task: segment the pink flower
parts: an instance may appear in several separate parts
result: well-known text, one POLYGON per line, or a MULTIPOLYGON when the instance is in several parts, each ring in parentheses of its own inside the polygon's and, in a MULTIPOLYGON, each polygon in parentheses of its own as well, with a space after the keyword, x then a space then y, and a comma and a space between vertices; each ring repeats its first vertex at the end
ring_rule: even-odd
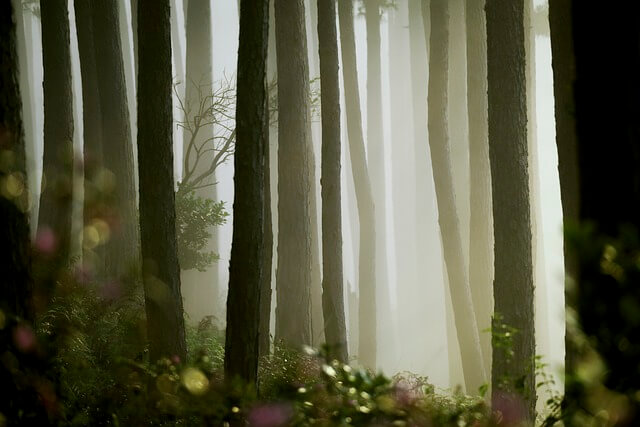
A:
POLYGON ((37 250, 41 253, 46 255, 50 255, 54 252, 57 247, 57 240, 54 231, 50 228, 45 226, 38 230, 35 240, 34 245, 37 250))
POLYGON ((526 419, 527 410, 526 408, 526 404, 519 395, 500 391, 496 391, 493 395, 492 404, 493 411, 498 422, 498 425, 507 426, 514 426, 519 424, 526 419))
POLYGON ((36 343, 36 339, 35 335, 33 331, 29 326, 23 324, 19 324, 14 330, 13 335, 14 342, 16 346, 21 352, 26 353, 31 351, 35 349, 36 343))
POLYGON ((266 405, 256 406, 251 411, 248 416, 249 425, 253 427, 278 427, 287 425, 292 415, 292 408, 286 404, 268 404, 266 405))

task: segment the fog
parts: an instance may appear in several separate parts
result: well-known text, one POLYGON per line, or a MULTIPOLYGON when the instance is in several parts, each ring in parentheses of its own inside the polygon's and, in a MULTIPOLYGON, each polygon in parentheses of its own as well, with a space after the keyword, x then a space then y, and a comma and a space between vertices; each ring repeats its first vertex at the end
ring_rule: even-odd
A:
MULTIPOLYGON (((398 0, 395 8, 385 10, 381 19, 381 60, 384 167, 384 187, 372 190, 384 194, 385 228, 375 230, 385 236, 385 270, 379 270, 377 293, 377 368, 389 374, 406 371, 425 376, 439 388, 448 389, 464 385, 460 353, 444 266, 434 185, 429 155, 424 171, 416 171, 414 147, 414 118, 411 98, 417 89, 412 87, 408 1, 398 0), (414 196, 421 191, 427 203, 423 206, 414 196), (419 235, 415 224, 420 224, 426 235, 419 235)), ((564 354, 564 282, 562 220, 555 137, 553 87, 548 22, 533 26, 535 37, 533 70, 534 110, 529 112, 532 155, 538 158, 530 170, 534 248, 536 335, 537 354, 542 355, 556 379, 556 388, 561 391, 564 354)), ((470 238, 470 191, 465 22, 463 0, 450 0, 449 104, 448 108, 452 166, 457 209, 467 270, 470 238)), ((17 31, 26 35, 18 38, 29 181, 32 187, 31 222, 37 224, 42 166, 44 125, 40 18, 36 8, 25 3, 17 31)), ((212 315, 223 328, 233 223, 230 215, 215 234, 216 241, 208 244, 220 254, 217 270, 182 272, 182 292, 188 321, 196 324, 205 316, 212 315)), ((348 303, 358 291, 359 225, 345 129, 343 125, 342 164, 342 211, 345 300, 350 355, 358 355, 355 326, 358 307, 348 303)), ((238 2, 226 0, 211 2, 213 86, 235 81, 238 44, 238 2)), ((172 0, 172 39, 174 83, 174 118, 177 124, 182 119, 178 99, 184 97, 186 61, 185 5, 182 0, 172 0)), ((130 1, 120 1, 120 35, 122 43, 132 138, 135 148, 136 128, 134 39, 130 1)), ((81 84, 73 2, 69 1, 74 103, 74 149, 82 154, 83 133, 81 84)), ((367 34, 364 14, 357 14, 355 21, 356 51, 364 135, 367 128, 367 34)), ((227 161, 215 171, 215 197, 223 202, 230 213, 233 206, 233 161, 227 161)), ((314 15, 312 1, 307 6, 307 28, 311 79, 319 77, 314 15)), ((174 124, 174 167, 176 184, 182 179, 184 130, 174 124)), ((312 124, 313 145, 316 157, 316 191, 320 202, 320 117, 315 115, 312 124)), ((82 203, 74 203, 74 254, 81 255, 82 203)), ((277 168, 271 164, 273 231, 277 237, 277 168)), ((277 248, 274 244, 271 332, 275 327, 276 286, 275 275, 277 248)), ((73 187, 76 200, 82 200, 82 180, 73 187)), ((276 163, 277 138, 271 137, 272 159, 276 163)), ((546 0, 535 0, 535 7, 546 13, 546 0)), ((346 123, 344 103, 341 99, 342 123, 346 123)), ((414 40, 426 50, 424 37, 414 40)), ((491 325, 478 325, 482 332, 491 325)))

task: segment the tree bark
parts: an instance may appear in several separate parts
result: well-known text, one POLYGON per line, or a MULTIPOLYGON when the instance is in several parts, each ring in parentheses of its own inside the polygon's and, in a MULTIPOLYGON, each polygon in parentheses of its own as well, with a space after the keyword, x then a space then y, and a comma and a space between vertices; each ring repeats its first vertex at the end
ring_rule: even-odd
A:
MULTIPOLYGON (((484 10, 485 0, 467 0, 466 5, 467 47, 467 86, 469 137, 470 197, 470 232, 469 277, 478 326, 481 331, 490 327, 493 310, 492 285, 493 273, 493 225, 491 197, 491 174, 489 158, 488 135, 486 18, 484 10)), ((491 371, 491 334, 481 333, 480 338, 485 370, 488 375, 491 371)))
POLYGON ((312 164, 310 159, 311 145, 309 119, 309 77, 303 0, 275 0, 276 43, 278 52, 287 52, 277 56, 278 88, 278 173, 279 213, 277 285, 276 338, 288 346, 297 347, 311 344, 311 318, 310 293, 312 260, 311 251, 311 211, 310 194, 312 190, 310 169, 312 164))
POLYGON ((377 347, 376 343, 377 327, 376 298, 376 230, 375 211, 365 151, 359 96, 353 17, 353 0, 346 0, 338 2, 340 40, 345 97, 349 147, 358 208, 358 216, 360 224, 358 274, 359 297, 358 332, 359 343, 358 354, 360 362, 370 368, 377 368, 376 359, 377 347))
MULTIPOLYGON (((428 117, 429 144, 431 155, 444 257, 452 300, 456 328, 461 352, 465 382, 469 392, 474 392, 484 383, 486 378, 483 365, 478 328, 473 305, 470 286, 464 261, 458 214, 456 208, 451 165, 447 116, 448 94, 448 5, 446 0, 432 0, 430 5, 431 33, 428 43, 430 48, 428 101, 429 110, 428 117)), ((423 1, 423 14, 426 8, 423 1)))
POLYGON ((225 374, 228 380, 237 376, 246 382, 256 384, 259 349, 259 330, 261 290, 265 273, 263 248, 265 227, 264 214, 265 206, 264 183, 265 152, 268 148, 268 127, 267 96, 265 87, 269 8, 267 0, 257 1, 242 0, 240 14, 240 28, 238 58, 238 81, 236 122, 237 136, 234 160, 235 170, 234 184, 235 192, 233 215, 233 237, 230 264, 225 357, 225 374))
POLYGON ((513 335, 513 356, 509 357, 505 351, 493 346, 492 385, 494 405, 504 392, 516 392, 524 399, 525 413, 529 420, 535 420, 535 363, 534 298, 529 191, 525 52, 524 17, 524 2, 514 2, 507 6, 500 0, 487 0, 488 94, 489 145, 492 181, 495 251, 495 270, 494 287, 495 313, 501 314, 503 322, 519 331, 513 335), (503 390, 500 383, 508 376, 512 381, 523 381, 522 390, 509 389, 503 390))
MULTIPOLYGON (((70 253, 71 235, 72 190, 73 168, 73 106, 69 24, 67 4, 65 0, 44 1, 41 6, 42 40, 44 78, 43 86, 44 94, 44 142, 42 190, 40 201, 38 232, 41 239, 53 239, 53 245, 45 255, 49 261, 45 275, 53 277, 59 273, 54 270, 62 268, 67 261, 70 253)), ((55 282, 46 280, 45 294, 51 292, 55 282)))
POLYGON ((113 187, 104 189, 104 195, 107 208, 103 214, 110 228, 110 236, 105 246, 105 258, 106 270, 111 277, 122 278, 139 269, 140 249, 140 238, 138 226, 138 216, 136 208, 133 153, 123 58, 123 51, 120 39, 118 11, 118 0, 100 0, 91 2, 94 41, 95 55, 102 122, 102 135, 104 168, 113 175, 113 187))
POLYGON ((140 223, 147 330, 150 347, 150 359, 155 360, 176 355, 184 361, 186 349, 180 278, 176 244, 172 130, 172 89, 170 11, 169 0, 140 0, 138 20, 139 60, 139 74, 146 77, 138 81, 138 136, 140 207, 140 223))
POLYGON ((344 282, 342 259, 342 233, 340 163, 341 150, 340 145, 340 106, 338 54, 336 20, 336 8, 334 0, 318 0, 318 36, 321 88, 322 132, 322 163, 321 172, 322 194, 322 225, 323 293, 322 297, 325 335, 331 356, 343 362, 348 362, 343 286, 344 282))

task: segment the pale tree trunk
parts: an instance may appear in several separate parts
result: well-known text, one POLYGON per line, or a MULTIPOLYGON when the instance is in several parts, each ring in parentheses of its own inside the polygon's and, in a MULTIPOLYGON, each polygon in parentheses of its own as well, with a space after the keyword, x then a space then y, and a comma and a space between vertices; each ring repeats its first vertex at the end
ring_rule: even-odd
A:
POLYGON ((311 220, 311 195, 312 187, 310 182, 312 162, 310 158, 311 149, 309 97, 309 77, 303 0, 275 0, 276 43, 278 52, 287 52, 277 56, 278 88, 278 222, 278 247, 276 327, 276 338, 288 346, 297 347, 311 344, 311 331, 310 294, 312 261, 311 220))
POLYGON ((38 239, 46 239, 52 243, 45 252, 47 266, 42 273, 45 277, 45 296, 53 291, 54 282, 49 280, 58 275, 57 268, 64 268, 70 253, 71 237, 73 158, 73 108, 69 23, 67 4, 66 0, 54 0, 45 2, 41 5, 42 29, 42 44, 44 79, 43 85, 44 95, 44 144, 42 189, 40 201, 38 232, 35 248, 39 248, 38 239))
POLYGON ((448 4, 446 0, 432 0, 430 7, 431 34, 429 39, 430 53, 429 65, 428 114, 429 143, 431 155, 444 257, 453 307, 453 311, 462 360, 465 382, 468 392, 475 392, 486 380, 482 358, 479 335, 463 253, 463 248, 458 217, 456 208, 451 165, 447 115, 448 95, 448 4))
POLYGON ((359 229, 358 294, 358 358, 364 366, 376 369, 376 357, 377 314, 376 307, 376 228, 374 203, 368 169, 363 135, 359 96, 353 16, 353 0, 345 0, 338 3, 340 41, 343 78, 344 83, 349 149, 358 206, 359 229))
POLYGON ((268 148, 268 127, 267 94, 265 85, 268 32, 269 2, 265 0, 260 2, 243 0, 241 4, 238 61, 237 107, 236 118, 237 139, 234 157, 235 174, 234 179, 235 196, 233 214, 233 236, 230 262, 225 355, 225 376, 229 382, 235 377, 255 386, 257 378, 260 334, 260 302, 265 271, 264 255, 265 203, 270 203, 265 198, 265 153, 268 148))
MULTIPOLYGON (((469 277, 479 331, 490 328, 493 309, 492 283, 493 275, 493 225, 491 195, 491 174, 489 158, 488 135, 486 16, 484 10, 485 0, 467 0, 466 5, 467 47, 467 86, 469 137, 470 211, 469 277)), ((480 339, 483 355, 485 371, 489 375, 491 371, 491 334, 481 332, 480 339)))
POLYGON ((175 201, 173 163, 171 41, 169 0, 140 0, 138 20, 139 60, 139 73, 146 77, 138 81, 138 145, 139 159, 140 224, 146 316, 150 360, 155 361, 162 357, 178 356, 183 361, 186 356, 186 345, 175 226, 175 201))
POLYGON ((512 337, 513 357, 500 348, 494 346, 492 365, 492 391, 494 405, 501 405, 505 398, 504 393, 519 393, 523 403, 526 417, 533 422, 535 415, 535 363, 534 292, 531 244, 532 240, 530 214, 528 161, 524 14, 524 2, 515 2, 506 8, 503 1, 487 0, 486 6, 487 20, 488 97, 489 145, 491 168, 495 250, 494 311, 501 316, 503 323, 518 330, 512 337), (520 391, 516 390, 513 383, 522 377, 524 382, 520 391), (511 382, 504 391, 501 383, 508 377, 511 382))
POLYGON ((336 8, 334 0, 318 0, 318 36, 321 85, 322 129, 322 164, 321 169, 322 203, 323 292, 322 297, 325 335, 330 355, 343 362, 348 362, 343 285, 344 281, 342 259, 342 219, 341 215, 340 148, 340 104, 336 15, 336 8))
POLYGON ((102 213, 112 229, 105 247, 105 271, 111 278, 120 278, 139 268, 139 259, 140 241, 136 206, 133 152, 122 50, 118 26, 118 2, 114 0, 93 1, 91 7, 94 36, 94 43, 97 75, 101 117, 104 168, 113 175, 114 185, 112 190, 103 193, 105 202, 113 211, 102 213))

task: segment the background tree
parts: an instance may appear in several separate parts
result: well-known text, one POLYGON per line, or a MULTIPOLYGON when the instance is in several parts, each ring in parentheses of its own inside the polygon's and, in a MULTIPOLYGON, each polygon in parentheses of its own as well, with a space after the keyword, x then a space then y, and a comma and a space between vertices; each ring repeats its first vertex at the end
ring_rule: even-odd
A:
MULTIPOLYGON (((44 1, 41 6, 42 40, 44 79, 43 85, 44 95, 44 142, 42 190, 40 200, 38 231, 41 241, 49 242, 41 248, 46 258, 52 262, 45 269, 60 269, 67 261, 70 253, 71 237, 71 214, 73 167, 73 107, 69 24, 67 2, 63 0, 44 1)), ((45 293, 52 291, 53 281, 45 284, 45 293)), ((45 275, 56 274, 54 270, 45 273, 45 275)))
POLYGON ((448 4, 446 0, 432 0, 429 8, 428 2, 423 1, 423 12, 430 12, 431 32, 424 31, 430 47, 428 101, 428 117, 429 145, 431 154, 444 258, 453 306, 455 323, 461 352, 464 376, 467 389, 472 392, 478 389, 485 381, 485 376, 480 345, 479 332, 472 300, 471 291, 464 261, 458 214, 456 209, 451 166, 447 115, 448 95, 448 4))
POLYGON ((517 330, 512 339, 512 354, 495 346, 499 343, 494 339, 492 370, 492 385, 494 405, 499 403, 503 392, 517 392, 523 399, 528 419, 533 420, 535 416, 535 367, 534 298, 529 191, 525 54, 524 15, 524 2, 515 2, 508 8, 499 0, 486 0, 487 32, 489 148, 491 167, 495 249, 494 310, 506 325, 517 330), (516 382, 517 388, 512 384, 504 384, 507 378, 516 382))
POLYGON ((340 104, 336 18, 336 8, 334 0, 318 0, 318 35, 321 87, 322 129, 322 169, 321 173, 322 193, 322 225, 323 293, 322 298, 326 341, 332 356, 343 362, 348 361, 344 304, 342 253, 342 232, 340 170, 340 104))
POLYGON ((277 56, 278 88, 278 221, 278 258, 277 277, 276 338, 291 346, 298 346, 311 343, 310 293, 311 275, 311 205, 309 200, 311 189, 310 131, 309 120, 309 80, 304 8, 303 0, 275 0, 276 47, 278 52, 288 52, 277 56))
POLYGON ((240 11, 240 34, 238 56, 237 136, 238 140, 235 157, 235 171, 234 229, 230 265, 229 294, 228 298, 225 361, 225 374, 229 377, 237 376, 247 382, 255 384, 257 373, 261 288, 263 284, 264 264, 264 187, 265 147, 268 147, 268 126, 267 97, 265 84, 268 31, 269 4, 267 0, 257 1, 242 0, 240 11))
POLYGON ((102 127, 103 158, 107 182, 111 181, 104 190, 105 203, 102 215, 110 228, 110 236, 105 247, 105 262, 107 273, 112 277, 120 278, 139 268, 140 250, 140 236, 138 227, 136 203, 133 153, 123 58, 123 51, 120 39, 118 14, 119 2, 115 0, 101 0, 91 2, 92 17, 95 55, 102 127))
POLYGON ((172 105, 171 98, 172 82, 171 59, 170 16, 169 0, 140 0, 138 19, 139 75, 146 76, 138 81, 138 144, 140 200, 140 224, 147 328, 151 361, 161 357, 176 355, 184 361, 186 350, 180 279, 176 242, 172 131, 172 105))
MULTIPOLYGON (((493 309, 492 287, 493 269, 493 221, 491 209, 491 175, 489 159, 488 132, 486 18, 484 10, 485 0, 468 0, 466 4, 467 50, 467 92, 469 135, 470 211, 470 234, 469 275, 473 301, 479 328, 482 331, 490 326, 493 309)), ((480 335, 485 370, 488 375, 491 371, 491 335, 485 333, 480 335)))
POLYGON ((376 232, 375 211, 367 163, 360 108, 353 16, 353 0, 338 1, 339 27, 343 77, 345 90, 345 100, 350 159, 355 183, 360 227, 359 244, 358 276, 359 292, 358 327, 358 354, 360 362, 367 367, 376 368, 376 343, 377 327, 376 304, 376 232))

